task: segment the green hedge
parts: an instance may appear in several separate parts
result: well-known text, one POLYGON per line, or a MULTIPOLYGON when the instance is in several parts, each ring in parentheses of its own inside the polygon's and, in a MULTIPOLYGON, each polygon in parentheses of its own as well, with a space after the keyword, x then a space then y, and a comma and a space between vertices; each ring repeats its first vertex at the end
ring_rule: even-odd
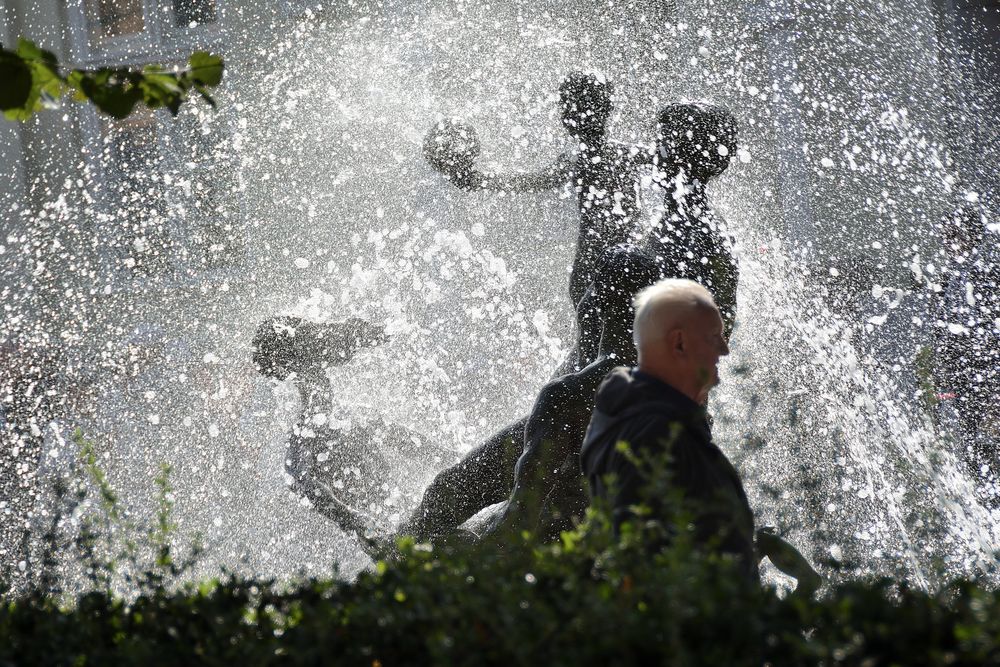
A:
POLYGON ((37 592, 0 605, 0 665, 307 665, 330 664, 365 665, 625 665, 648 664, 695 665, 1000 665, 1000 598, 994 593, 964 582, 932 594, 882 581, 840 585, 817 601, 779 596, 772 590, 746 583, 732 572, 730 563, 695 553, 680 539, 669 549, 650 556, 638 531, 617 544, 603 526, 566 535, 560 545, 437 549, 403 542, 400 556, 351 581, 309 580, 292 586, 232 578, 172 592, 158 585, 129 603, 108 593, 89 593, 65 604, 37 592))
MULTIPOLYGON (((835 585, 815 599, 790 594, 784 597, 739 575, 732 562, 694 549, 691 539, 691 517, 678 497, 664 526, 644 511, 616 537, 603 510, 590 509, 586 522, 554 544, 536 544, 528 535, 505 536, 501 542, 432 548, 404 538, 392 554, 350 582, 335 578, 287 583, 229 577, 199 584, 181 584, 198 552, 178 563, 171 552, 172 498, 167 467, 157 479, 160 506, 154 527, 129 524, 97 462, 92 445, 76 433, 90 485, 79 483, 58 495, 66 502, 46 536, 32 589, 0 598, 0 665, 374 665, 753 665, 1000 665, 1000 595, 986 587, 961 580, 932 593, 883 579, 835 585), (58 565, 74 552, 85 582, 96 591, 73 597, 59 592, 58 565), (97 490, 99 515, 83 513, 79 533, 66 543, 57 534, 58 517, 81 514, 81 500, 97 490), (116 588, 134 591, 127 600, 111 592, 116 588), (117 531, 127 536, 120 549, 111 535, 117 531), (669 547, 655 551, 650 544, 664 544, 669 533, 669 547)), ((663 466, 652 465, 647 497, 665 498, 673 494, 663 466)))

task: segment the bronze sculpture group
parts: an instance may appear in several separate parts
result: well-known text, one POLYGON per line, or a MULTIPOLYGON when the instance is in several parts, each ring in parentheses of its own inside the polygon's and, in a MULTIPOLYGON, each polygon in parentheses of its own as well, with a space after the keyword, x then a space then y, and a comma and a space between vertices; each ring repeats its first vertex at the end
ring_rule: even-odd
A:
MULTIPOLYGON (((618 144, 606 137, 612 110, 612 86, 595 74, 571 73, 559 87, 562 124, 574 141, 574 149, 557 157, 549 167, 531 174, 494 174, 476 169, 479 141, 473 128, 451 120, 435 124, 425 141, 424 154, 431 165, 462 190, 539 191, 568 185, 575 191, 580 221, 568 293, 576 308, 577 341, 570 356, 540 392, 529 414, 510 424, 436 476, 419 505, 395 531, 425 540, 466 540, 527 530, 544 537, 555 537, 581 515, 587 503, 578 458, 598 383, 614 367, 633 363, 635 351, 630 338, 632 296, 664 276, 696 279, 713 291, 730 331, 736 314, 737 267, 723 226, 708 204, 705 185, 725 170, 736 150, 737 122, 727 110, 704 104, 670 104, 659 113, 656 149, 618 144), (638 184, 641 169, 651 167, 666 194, 664 211, 648 234, 639 227, 638 184), (462 527, 471 516, 492 505, 494 513, 474 532, 462 527)), ((402 427, 381 423, 361 432, 343 433, 319 423, 317 417, 330 409, 331 390, 326 368, 346 362, 356 351, 384 340, 382 329, 360 319, 323 325, 287 318, 270 318, 259 327, 254 342, 254 362, 262 373, 279 378, 292 377, 302 399, 301 415, 290 439, 286 467, 292 490, 347 531, 369 536, 384 536, 392 530, 378 517, 364 511, 358 500, 371 492, 364 481, 378 478, 387 463, 383 453, 387 448, 409 456, 447 460, 448 454, 412 444, 422 439, 402 427), (346 468, 362 473, 345 478, 346 468)))

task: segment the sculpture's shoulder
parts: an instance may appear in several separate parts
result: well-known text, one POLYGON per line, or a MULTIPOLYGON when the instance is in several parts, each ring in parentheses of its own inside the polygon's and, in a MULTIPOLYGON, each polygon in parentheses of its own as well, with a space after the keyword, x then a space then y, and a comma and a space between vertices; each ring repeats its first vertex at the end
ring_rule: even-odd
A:
POLYGON ((551 380, 540 390, 535 403, 534 413, 545 413, 571 400, 580 385, 578 373, 571 373, 551 380))
POLYGON ((593 407, 597 388, 610 371, 618 365, 614 359, 605 357, 596 361, 580 371, 554 379, 544 386, 537 397, 533 413, 536 420, 557 421, 568 423, 579 418, 588 419, 593 407))
POLYGON ((655 147, 650 145, 613 140, 607 142, 605 152, 610 161, 620 168, 632 170, 652 164, 655 154, 655 147))

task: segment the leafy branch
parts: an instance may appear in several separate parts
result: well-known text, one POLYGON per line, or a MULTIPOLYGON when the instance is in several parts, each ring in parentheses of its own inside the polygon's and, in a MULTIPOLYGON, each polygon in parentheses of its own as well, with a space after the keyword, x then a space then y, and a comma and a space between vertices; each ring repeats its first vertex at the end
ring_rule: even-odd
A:
POLYGON ((0 47, 0 80, 5 82, 0 88, 0 109, 9 120, 26 120, 36 111, 56 107, 59 99, 70 92, 77 101, 90 101, 103 112, 117 119, 128 117, 140 102, 150 109, 165 107, 175 116, 193 90, 214 108, 215 102, 207 90, 220 84, 223 78, 224 64, 221 58, 206 52, 196 52, 190 56, 187 69, 171 70, 159 65, 148 65, 140 69, 102 67, 95 70, 68 68, 60 65, 55 55, 22 38, 15 51, 0 47))
POLYGON ((190 544, 189 555, 181 560, 175 559, 171 542, 178 526, 173 519, 174 504, 173 489, 170 481, 171 467, 164 464, 154 482, 158 488, 156 526, 137 525, 128 519, 116 493, 99 463, 95 446, 78 428, 73 435, 73 441, 80 449, 80 455, 85 471, 98 492, 101 511, 100 518, 89 516, 82 521, 75 543, 86 569, 85 574, 91 582, 109 593, 116 575, 120 576, 125 585, 145 593, 164 589, 167 583, 180 577, 193 568, 203 551, 200 537, 196 536, 190 544), (114 532, 122 534, 123 543, 119 548, 114 541, 114 532), (151 549, 152 557, 145 557, 151 549))

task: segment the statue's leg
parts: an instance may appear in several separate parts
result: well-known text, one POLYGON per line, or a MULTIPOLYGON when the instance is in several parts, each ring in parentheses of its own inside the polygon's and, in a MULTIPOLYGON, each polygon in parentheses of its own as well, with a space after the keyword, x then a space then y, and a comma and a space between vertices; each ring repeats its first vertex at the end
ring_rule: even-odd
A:
POLYGON ((332 520, 345 532, 357 534, 361 537, 387 534, 390 529, 384 518, 369 513, 365 508, 373 498, 377 498, 380 494, 376 481, 385 475, 388 464, 377 448, 360 449, 357 444, 371 440, 370 434, 365 432, 348 435, 340 431, 322 428, 309 438, 295 433, 290 437, 285 465, 292 492, 310 502, 314 510, 332 520), (360 475, 350 473, 347 469, 360 469, 360 475))
POLYGON ((422 501, 413 514, 399 531, 404 534, 411 534, 420 539, 427 539, 454 531, 458 526, 485 507, 507 499, 513 486, 513 469, 523 447, 526 416, 495 434, 480 446, 470 452, 457 464, 440 472, 425 492, 422 501))

